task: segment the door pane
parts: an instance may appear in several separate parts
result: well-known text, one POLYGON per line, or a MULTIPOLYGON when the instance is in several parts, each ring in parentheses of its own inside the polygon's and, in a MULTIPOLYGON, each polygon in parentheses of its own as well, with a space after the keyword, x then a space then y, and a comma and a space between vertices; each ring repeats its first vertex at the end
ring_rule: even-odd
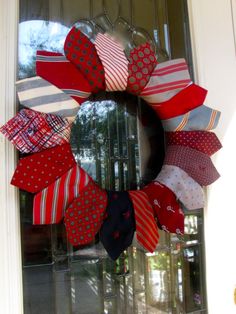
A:
MULTIPOLYGON (((145 253, 134 243, 115 263, 109 259, 98 238, 90 246, 73 248, 67 242, 64 225, 60 224, 51 226, 32 226, 32 209, 33 195, 20 191, 21 216, 25 314, 77 313, 81 314, 114 313, 206 313, 203 255, 203 222, 201 209, 186 217, 186 236, 179 237, 161 232, 160 242, 157 251, 152 254, 145 253)), ((160 170, 163 158, 164 136, 160 122, 146 104, 133 96, 122 93, 104 93, 94 97, 82 105, 72 131, 71 145, 75 158, 102 187, 109 189, 136 189, 154 178, 160 170), (149 121, 149 127, 145 125, 144 121, 149 121)), ((101 27, 110 27, 104 16, 104 12, 108 14, 113 25, 119 14, 133 27, 144 28, 155 41, 159 62, 170 58, 186 57, 191 70, 191 50, 188 29, 188 20, 185 1, 151 0, 144 1, 140 0, 121 0, 120 11, 116 0, 103 1, 81 0, 20 0, 19 53, 19 78, 35 76, 35 53, 37 49, 62 52, 64 39, 72 24, 80 18, 95 18, 101 27)), ((138 36, 134 40, 141 40, 138 36)))

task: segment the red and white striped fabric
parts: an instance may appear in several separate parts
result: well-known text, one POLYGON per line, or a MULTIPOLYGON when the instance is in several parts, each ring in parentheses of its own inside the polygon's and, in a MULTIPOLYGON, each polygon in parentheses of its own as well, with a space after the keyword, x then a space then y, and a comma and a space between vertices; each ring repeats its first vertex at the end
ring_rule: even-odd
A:
POLYGON ((150 252, 154 252, 158 243, 159 237, 157 226, 154 216, 153 209, 145 192, 141 191, 128 191, 133 204, 135 214, 136 226, 136 233, 137 239, 141 246, 150 252))
POLYGON ((105 74, 106 91, 121 91, 126 90, 128 78, 128 61, 124 53, 123 48, 119 42, 118 42, 108 34, 103 34, 99 33, 94 43, 99 57, 101 61, 104 68, 105 74))
POLYGON ((73 200, 79 196, 79 194, 88 183, 90 179, 84 170, 77 165, 76 165, 67 172, 53 183, 39 193, 35 195, 34 199, 33 210, 33 224, 51 224, 60 222, 64 216, 65 211, 73 200))
POLYGON ((187 64, 185 59, 175 59, 168 61, 164 62, 157 64, 157 65, 152 73, 151 77, 148 83, 143 90, 140 95, 143 99, 149 103, 161 103, 167 101, 177 94, 183 89, 187 87, 191 82, 187 64))

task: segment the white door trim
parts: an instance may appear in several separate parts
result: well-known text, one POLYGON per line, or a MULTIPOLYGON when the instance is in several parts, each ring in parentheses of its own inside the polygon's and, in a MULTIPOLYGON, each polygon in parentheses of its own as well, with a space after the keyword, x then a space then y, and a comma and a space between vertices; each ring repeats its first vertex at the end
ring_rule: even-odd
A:
MULTIPOLYGON (((12 145, 0 134, 0 211, 1 211, 0 224, 1 253, 0 264, 0 312, 7 314, 23 314, 22 274, 21 251, 20 218, 19 203, 17 190, 9 184, 16 164, 16 153, 12 145)), ((16 111, 15 92, 15 86, 17 58, 17 38, 18 16, 18 0, 0 0, 0 41, 1 45, 0 50, 0 125, 2 125, 11 118, 13 117, 16 111)))

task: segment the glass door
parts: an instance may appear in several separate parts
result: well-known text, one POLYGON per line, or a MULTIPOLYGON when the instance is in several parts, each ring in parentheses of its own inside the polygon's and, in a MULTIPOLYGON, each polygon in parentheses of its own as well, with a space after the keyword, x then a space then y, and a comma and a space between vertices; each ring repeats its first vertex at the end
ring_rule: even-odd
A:
MULTIPOLYGON (((20 195, 24 289, 24 314, 65 314, 76 313, 80 314, 117 313, 207 313, 205 293, 203 221, 202 209, 187 215, 185 221, 186 235, 182 237, 161 232, 160 242, 157 250, 154 254, 145 253, 135 244, 122 254, 115 263, 108 257, 98 238, 90 246, 74 248, 67 242, 63 223, 50 226, 32 226, 32 207, 33 195, 21 190, 20 195)), ((82 105, 72 131, 71 145, 75 158, 100 186, 114 190, 134 189, 155 178, 162 165, 164 150, 164 133, 159 119, 154 117, 148 106, 138 98, 122 93, 103 93, 91 98, 82 105), (143 123, 147 118, 150 123, 148 128, 143 123)), ((184 0, 173 1, 167 0, 151 0, 145 1, 139 0, 104 1, 80 0, 20 0, 19 51, 19 79, 35 75, 35 52, 39 49, 62 52, 65 37, 73 23, 80 19, 92 20, 101 27, 108 28, 114 25, 116 18, 121 16, 133 27, 145 29, 155 44, 160 62, 170 58, 186 57, 192 74, 191 49, 190 45, 186 4, 184 0)))

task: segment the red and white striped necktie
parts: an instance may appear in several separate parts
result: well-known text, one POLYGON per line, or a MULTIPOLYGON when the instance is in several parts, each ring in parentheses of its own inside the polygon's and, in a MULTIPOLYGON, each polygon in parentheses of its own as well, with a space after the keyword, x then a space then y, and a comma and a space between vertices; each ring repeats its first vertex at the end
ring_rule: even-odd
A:
POLYGON ((159 237, 157 226, 154 218, 153 209, 145 192, 141 191, 128 191, 133 204, 135 214, 137 239, 140 244, 147 250, 152 253, 155 250, 158 243, 159 237))
POLYGON ((104 68, 105 73, 106 91, 121 91, 126 90, 128 78, 128 61, 124 53, 123 48, 119 42, 118 42, 108 34, 103 34, 99 33, 94 43, 99 57, 101 61, 104 68))
POLYGON ((51 224, 60 222, 64 216, 65 211, 73 200, 78 197, 79 194, 88 183, 90 179, 84 170, 77 165, 76 165, 67 172, 53 183, 39 193, 35 195, 34 199, 33 210, 33 224, 51 224))

